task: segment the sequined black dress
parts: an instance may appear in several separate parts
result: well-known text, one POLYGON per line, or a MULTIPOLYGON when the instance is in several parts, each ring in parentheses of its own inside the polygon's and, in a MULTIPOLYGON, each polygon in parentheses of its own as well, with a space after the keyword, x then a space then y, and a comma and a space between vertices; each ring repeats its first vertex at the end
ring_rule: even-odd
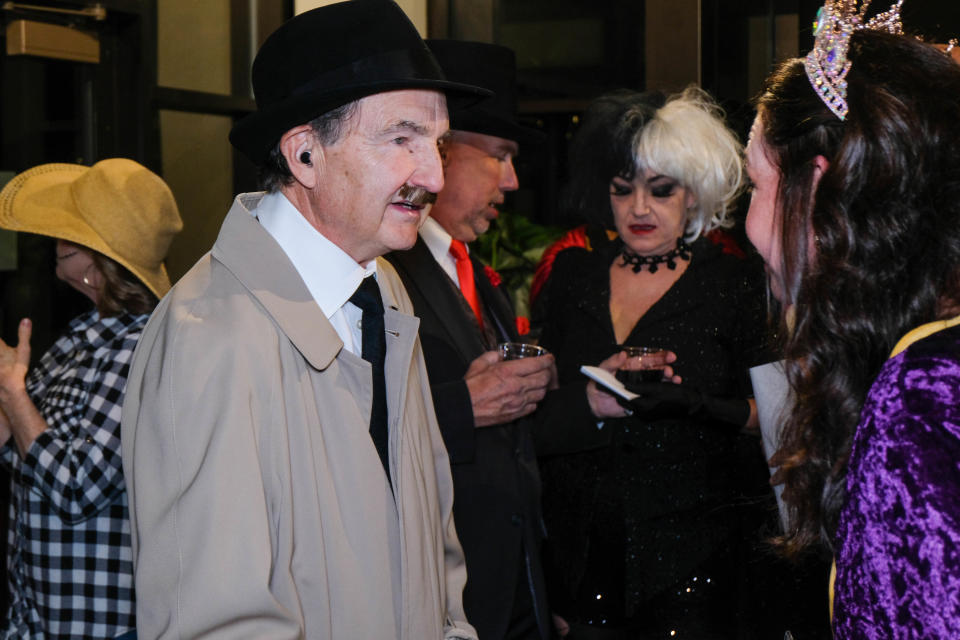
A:
MULTIPOLYGON (((552 608, 570 620, 615 628, 644 629, 654 630, 682 618, 689 629, 722 638, 736 598, 734 556, 743 488, 738 481, 738 449, 744 437, 730 424, 694 422, 685 417, 645 421, 634 417, 607 421, 599 427, 586 405, 581 364, 596 364, 615 352, 615 341, 609 310, 609 265, 618 257, 619 242, 590 251, 578 247, 561 251, 539 302, 544 322, 541 344, 556 355, 561 387, 542 405, 537 436, 543 482, 544 513, 548 534, 552 608)), ((694 243, 691 263, 681 277, 637 323, 625 343, 661 347, 677 353, 676 371, 688 383, 718 397, 749 397, 748 368, 759 362, 765 335, 762 272, 755 261, 729 255, 705 238, 694 243)))

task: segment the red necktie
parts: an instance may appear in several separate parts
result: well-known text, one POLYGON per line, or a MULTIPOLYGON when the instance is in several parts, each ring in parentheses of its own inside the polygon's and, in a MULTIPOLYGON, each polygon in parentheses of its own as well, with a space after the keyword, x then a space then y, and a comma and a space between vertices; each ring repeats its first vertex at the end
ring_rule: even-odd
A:
POLYGON ((454 258, 456 263, 456 268, 461 292, 473 311, 478 323, 479 328, 483 329, 483 319, 479 301, 475 287, 473 266, 468 254, 465 244, 460 240, 452 239, 449 251, 454 258))

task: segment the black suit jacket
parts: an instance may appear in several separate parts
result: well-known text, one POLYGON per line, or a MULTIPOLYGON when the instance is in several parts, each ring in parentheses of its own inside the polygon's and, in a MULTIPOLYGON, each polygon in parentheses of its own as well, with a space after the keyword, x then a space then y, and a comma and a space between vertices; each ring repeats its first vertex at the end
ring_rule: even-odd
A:
MULTIPOLYGON (((435 260, 421 237, 410 251, 390 253, 386 258, 395 266, 413 302, 416 315, 421 318, 420 333, 438 421, 450 457, 454 486, 454 514, 457 532, 465 554, 468 576, 463 598, 468 621, 476 627, 481 640, 502 639, 508 630, 517 588, 532 586, 531 596, 541 636, 548 639, 550 626, 540 554, 543 529, 540 508, 540 483, 528 420, 475 429, 469 394, 463 378, 471 362, 486 350, 479 329, 458 289, 435 260)), ((482 264, 471 255, 474 266, 476 288, 487 317, 499 341, 517 340, 515 317, 507 297, 486 278, 482 264)))

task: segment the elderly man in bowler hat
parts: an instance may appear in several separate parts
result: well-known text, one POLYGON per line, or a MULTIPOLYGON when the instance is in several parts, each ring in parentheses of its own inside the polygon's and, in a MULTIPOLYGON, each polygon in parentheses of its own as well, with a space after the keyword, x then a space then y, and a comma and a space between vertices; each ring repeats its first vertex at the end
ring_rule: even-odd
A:
POLYGON ((521 146, 538 142, 543 135, 517 123, 514 52, 504 47, 485 43, 437 40, 427 42, 449 79, 494 90, 494 97, 465 108, 451 108, 451 133, 444 145, 445 185, 422 228, 414 249, 389 254, 413 301, 416 315, 421 318, 420 332, 440 428, 450 456, 455 490, 454 517, 466 559, 468 578, 463 598, 466 615, 483 639, 547 639, 551 628, 540 558, 542 531, 538 470, 528 420, 522 419, 537 407, 556 371, 552 355, 503 361, 496 350, 498 342, 518 340, 516 320, 507 296, 465 246, 488 230, 506 193, 519 188, 513 161, 521 146))
POLYGON ((377 256, 413 245, 428 202, 444 185, 438 143, 448 130, 446 98, 482 95, 482 89, 448 82, 411 23, 392 1, 354 0, 314 9, 290 20, 266 40, 252 65, 257 111, 235 125, 230 141, 262 168, 268 192, 238 195, 213 248, 171 291, 148 323, 132 366, 123 419, 123 456, 130 497, 139 634, 148 638, 307 638, 416 640, 477 637, 463 614, 464 561, 452 519, 453 490, 448 460, 435 418, 413 308, 394 270, 377 256))

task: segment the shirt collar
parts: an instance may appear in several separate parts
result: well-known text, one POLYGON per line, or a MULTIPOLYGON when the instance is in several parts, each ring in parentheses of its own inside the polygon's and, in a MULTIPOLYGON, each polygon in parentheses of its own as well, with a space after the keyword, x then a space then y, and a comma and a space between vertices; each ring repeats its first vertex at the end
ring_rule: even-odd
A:
POLYGON ((377 260, 371 260, 366 267, 360 265, 341 249, 315 229, 281 192, 266 194, 252 212, 266 231, 275 239, 288 257, 312 296, 328 319, 341 308, 354 292, 364 277, 376 273, 377 260))
POLYGON ((431 253, 438 262, 445 260, 453 260, 449 253, 452 237, 437 221, 428 216, 422 225, 420 230, 420 234, 431 253))

